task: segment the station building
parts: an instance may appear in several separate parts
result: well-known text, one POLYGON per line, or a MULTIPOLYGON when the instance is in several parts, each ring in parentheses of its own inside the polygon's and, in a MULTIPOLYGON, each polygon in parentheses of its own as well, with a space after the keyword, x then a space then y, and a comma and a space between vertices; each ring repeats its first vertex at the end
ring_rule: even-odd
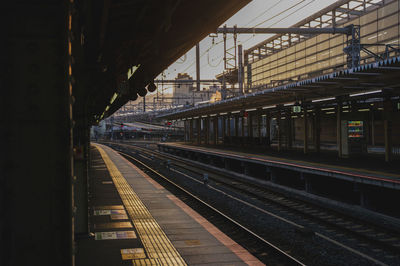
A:
POLYGON ((400 73, 399 26, 399 1, 346 1, 337 2, 294 25, 301 28, 352 27, 352 34, 322 34, 316 35, 284 34, 276 35, 249 49, 244 52, 244 72, 246 93, 241 96, 224 100, 203 106, 177 111, 162 118, 181 120, 185 121, 186 141, 199 144, 262 146, 268 149, 272 147, 278 151, 300 149, 306 154, 310 152, 336 152, 339 157, 377 154, 389 161, 400 155, 400 94, 398 77, 400 73))

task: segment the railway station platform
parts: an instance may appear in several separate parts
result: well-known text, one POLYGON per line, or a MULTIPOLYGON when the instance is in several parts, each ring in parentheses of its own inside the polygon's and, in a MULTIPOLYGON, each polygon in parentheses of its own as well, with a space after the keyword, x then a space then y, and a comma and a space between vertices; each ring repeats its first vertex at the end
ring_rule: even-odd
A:
POLYGON ((373 158, 348 158, 340 159, 334 156, 324 155, 320 154, 316 156, 304 155, 297 152, 278 152, 270 151, 262 153, 243 148, 202 146, 184 143, 159 143, 158 145, 161 150, 166 150, 187 152, 191 152, 228 159, 234 159, 240 161, 252 163, 257 163, 303 172, 318 174, 343 179, 393 188, 396 187, 400 188, 400 165, 397 163, 389 163, 373 158))
POLYGON ((89 226, 93 236, 87 239, 77 240, 76 265, 263 265, 260 261, 193 210, 112 149, 104 145, 96 144, 91 147, 91 154, 89 176, 89 226))
POLYGON ((392 221, 392 217, 396 217, 396 223, 399 223, 400 213, 397 207, 393 203, 393 198, 398 198, 400 191, 400 165, 393 162, 385 162, 374 157, 362 158, 339 158, 325 154, 306 155, 289 151, 281 152, 253 150, 242 148, 215 146, 200 146, 195 144, 181 143, 159 143, 157 148, 161 151, 191 162, 194 161, 209 171, 223 172, 233 178, 246 180, 260 186, 265 186, 278 192, 300 198, 306 201, 324 205, 356 217, 366 217, 378 213, 384 215, 376 220, 378 224, 385 220, 392 221))

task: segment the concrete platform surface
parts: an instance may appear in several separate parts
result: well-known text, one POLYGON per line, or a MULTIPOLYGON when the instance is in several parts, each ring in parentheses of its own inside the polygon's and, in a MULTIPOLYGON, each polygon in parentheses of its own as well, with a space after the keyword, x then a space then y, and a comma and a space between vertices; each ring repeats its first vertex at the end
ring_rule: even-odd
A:
POLYGON ((260 261, 185 204, 116 152, 110 148, 96 143, 91 149, 90 190, 89 210, 90 214, 90 229, 94 234, 94 238, 77 240, 77 248, 76 265, 240 265, 263 265, 260 261))

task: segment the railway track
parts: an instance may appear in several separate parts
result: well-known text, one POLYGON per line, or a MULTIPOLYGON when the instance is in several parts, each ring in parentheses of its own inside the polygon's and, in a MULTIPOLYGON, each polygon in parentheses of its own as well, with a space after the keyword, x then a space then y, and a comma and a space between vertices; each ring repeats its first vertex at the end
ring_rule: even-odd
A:
POLYGON ((252 250, 253 254, 268 252, 268 256, 263 258, 262 259, 264 263, 272 265, 306 265, 294 257, 255 233, 248 228, 204 201, 181 186, 139 160, 126 153, 120 152, 120 154, 132 162, 154 178, 165 187, 166 187, 187 204, 207 218, 208 220, 219 228, 223 227, 230 232, 230 237, 239 241, 244 246, 252 250))
MULTIPOLYGON (((211 183, 209 187, 227 197, 263 214, 273 217, 281 222, 292 225, 297 233, 307 238, 319 238, 349 253, 360 257, 371 264, 380 265, 399 265, 400 241, 397 232, 393 232, 371 225, 367 222, 347 217, 334 211, 325 209, 296 199, 292 199, 262 187, 235 179, 223 172, 216 171, 207 166, 171 155, 157 152, 153 147, 141 147, 123 144, 118 145, 130 153, 135 148, 134 156, 144 164, 152 164, 150 168, 158 164, 161 167, 167 166, 171 173, 202 182, 202 173, 207 171, 211 183), (155 160, 159 162, 154 164, 155 160)), ((254 230, 259 230, 258 226, 252 226, 254 230)))

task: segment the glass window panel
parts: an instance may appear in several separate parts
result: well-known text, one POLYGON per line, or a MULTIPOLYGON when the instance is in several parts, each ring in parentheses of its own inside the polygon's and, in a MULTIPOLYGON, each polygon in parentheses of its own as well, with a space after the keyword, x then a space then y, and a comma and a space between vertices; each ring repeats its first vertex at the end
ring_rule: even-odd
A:
POLYGON ((329 41, 326 41, 318 43, 317 48, 317 49, 319 52, 326 49, 329 49, 329 41))
POLYGON ((305 48, 305 42, 304 41, 299 43, 296 45, 296 51, 297 51, 301 50, 305 48))
POLYGON ((330 38, 330 34, 320 34, 316 36, 317 40, 317 43, 320 43, 326 41, 330 38))
POLYGON ((286 53, 287 55, 295 53, 296 49, 295 50, 295 46, 292 46, 286 49, 286 53))
POLYGON ((307 56, 306 59, 306 64, 308 64, 316 62, 316 55, 312 55, 314 56, 307 56))
POLYGON ((301 67, 303 67, 305 64, 305 59, 304 58, 302 59, 296 60, 295 65, 296 63, 296 68, 301 67))
POLYGON ((360 17, 360 25, 364 25, 374 21, 377 20, 377 10, 373 11, 360 17))
POLYGON ((284 49, 283 51, 281 51, 277 53, 277 58, 279 58, 277 59, 282 58, 286 56, 286 53, 284 49))
POLYGON ((399 34, 399 29, 397 25, 395 26, 390 28, 379 32, 378 37, 378 41, 381 42, 388 40, 395 39, 393 38, 398 38, 399 34))
POLYGON ((315 45, 317 42, 317 38, 315 37, 313 37, 307 40, 306 41, 306 47, 309 47, 315 45))
POLYGON ((380 19, 378 22, 378 29, 384 29, 393 25, 397 25, 398 23, 398 14, 396 13, 397 14, 384 18, 380 19))
POLYGON ((289 63, 287 65, 287 70, 293 70, 295 67, 295 63, 293 62, 289 63))
POLYGON ((339 65, 344 63, 344 56, 336 56, 338 57, 331 58, 330 61, 330 65, 332 66, 339 65))
POLYGON ((343 45, 339 45, 339 46, 334 47, 330 49, 330 57, 334 57, 338 55, 343 55, 344 51, 343 53, 343 45))
POLYGON ((308 47, 306 50, 306 55, 309 56, 315 54, 317 51, 317 47, 315 46, 311 46, 313 47, 308 47))
POLYGON ((286 57, 283 57, 279 59, 278 59, 277 63, 278 61, 277 65, 280 66, 284 64, 286 64, 286 57))
POLYGON ((398 11, 398 1, 394 1, 394 2, 383 7, 378 9, 378 16, 379 18, 387 16, 394 13, 398 11))
POLYGON ((326 59, 329 58, 330 54, 329 50, 325 50, 320 52, 319 52, 317 56, 317 59, 320 60, 326 59))
POLYGON ((296 60, 299 60, 305 57, 305 50, 301 50, 301 51, 296 52, 296 60))
POLYGON ((372 33, 374 34, 371 34, 361 38, 361 43, 366 44, 376 43, 377 41, 377 37, 378 37, 377 33, 372 33))
POLYGON ((341 35, 330 39, 330 47, 332 47, 336 46, 340 44, 343 44, 345 39, 344 40, 344 35, 341 35))
POLYGON ((279 67, 278 68, 278 73, 281 74, 286 71, 286 66, 284 65, 279 67))

